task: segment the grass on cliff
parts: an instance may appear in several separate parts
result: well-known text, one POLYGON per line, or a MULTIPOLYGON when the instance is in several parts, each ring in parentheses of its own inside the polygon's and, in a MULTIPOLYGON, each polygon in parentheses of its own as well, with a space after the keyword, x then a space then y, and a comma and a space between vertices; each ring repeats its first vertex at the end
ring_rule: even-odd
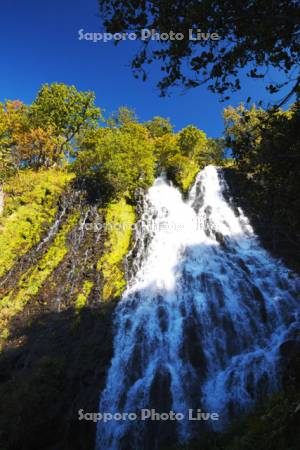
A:
POLYGON ((83 285, 77 297, 75 304, 75 310, 78 314, 86 304, 87 299, 92 289, 94 284, 92 281, 88 280, 84 281, 83 285))
POLYGON ((37 261, 37 264, 29 269, 26 273, 22 275, 15 288, 10 291, 0 302, 0 323, 2 331, 1 336, 3 338, 7 338, 9 333, 7 326, 10 319, 23 310, 25 306, 32 297, 37 294, 43 284, 54 270, 60 263, 68 251, 67 242, 68 233, 72 230, 78 220, 79 214, 76 212, 68 218, 67 222, 62 227, 56 236, 53 243, 40 261, 37 261))
POLYGON ((5 204, 3 215, 0 219, 0 278, 11 268, 18 257, 23 255, 34 245, 38 243, 42 235, 53 220, 57 211, 58 202, 62 193, 70 181, 73 179, 74 175, 56 168, 52 168, 36 172, 32 170, 24 170, 7 181, 4 186, 5 204))
POLYGON ((107 237, 104 246, 104 253, 98 263, 97 269, 102 271, 103 279, 103 300, 107 301, 111 298, 117 297, 121 295, 126 285, 122 264, 124 258, 128 252, 131 240, 133 226, 135 222, 135 212, 133 206, 127 204, 123 197, 121 200, 110 203, 106 208, 105 223, 107 237))

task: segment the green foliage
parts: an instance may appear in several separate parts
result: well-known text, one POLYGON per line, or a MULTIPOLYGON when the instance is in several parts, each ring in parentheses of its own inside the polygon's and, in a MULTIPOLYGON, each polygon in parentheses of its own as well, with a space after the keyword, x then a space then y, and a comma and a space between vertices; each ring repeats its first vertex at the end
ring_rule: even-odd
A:
POLYGON ((0 187, 7 177, 8 178, 13 172, 13 166, 11 165, 10 150, 11 149, 0 147, 0 187))
POLYGON ((82 132, 88 129, 95 128, 101 116, 100 111, 94 104, 94 94, 90 92, 79 92, 75 87, 62 84, 55 83, 50 85, 46 84, 42 87, 32 105, 28 107, 17 101, 9 101, 4 104, 0 104, 0 184, 14 172, 21 168, 31 167, 36 169, 52 166, 61 162, 64 155, 72 152, 72 144, 75 138, 82 132))
POLYGON ((300 169, 300 105, 298 101, 288 111, 274 110, 266 111, 253 107, 248 110, 242 105, 236 109, 228 108, 224 111, 225 123, 225 134, 227 146, 231 147, 236 163, 237 170, 252 184, 252 188, 247 195, 257 209, 264 209, 269 215, 269 237, 272 242, 273 249, 282 243, 286 246, 292 240, 293 247, 300 248, 299 234, 300 222, 300 181, 299 177, 300 169))
POLYGON ((3 276, 12 266, 18 257, 24 254, 34 245, 39 242, 42 235, 50 225, 54 218, 56 213, 59 199, 63 191, 74 176, 71 174, 54 168, 52 169, 36 172, 29 170, 20 171, 19 173, 8 180, 4 187, 5 202, 4 215, 0 220, 0 276, 3 276))
POLYGON ((101 117, 99 108, 94 105, 95 97, 94 92, 80 92, 73 86, 68 86, 62 83, 54 83, 50 85, 47 84, 43 85, 36 98, 30 108, 29 113, 30 123, 36 128, 48 129, 50 126, 56 136, 62 136, 64 139, 64 143, 70 143, 83 129, 95 127, 101 117))
POLYGON ((233 155, 236 158, 237 162, 244 171, 253 171, 254 167, 254 163, 260 157, 260 146, 263 128, 266 126, 268 118, 268 112, 260 108, 258 110, 254 104, 249 110, 242 104, 238 108, 229 107, 224 110, 225 130, 225 136, 227 145, 232 149, 233 155))
POLYGON ((225 135, 227 145, 231 147, 239 169, 250 176, 254 180, 264 185, 265 188, 272 190, 278 188, 279 192, 284 192, 289 183, 295 183, 293 191, 297 192, 297 174, 299 170, 300 152, 300 132, 299 128, 300 120, 300 104, 296 103, 291 109, 285 112, 277 110, 264 111, 253 106, 249 111, 242 105, 235 109, 230 107, 224 111, 225 125, 225 135))
POLYGON ((139 33, 143 29, 153 30, 158 33, 182 33, 185 37, 179 41, 173 37, 168 40, 158 41, 155 46, 149 44, 149 39, 146 39, 131 64, 135 77, 141 76, 144 81, 147 77, 145 65, 160 62, 162 77, 158 86, 163 96, 170 88, 179 85, 189 88, 207 84, 208 89, 221 95, 240 89, 240 71, 246 67, 248 78, 264 78, 269 68, 275 67, 285 77, 283 82, 270 83, 267 87, 271 93, 276 92, 293 80, 292 93, 299 92, 300 79, 299 74, 300 61, 299 40, 299 3, 292 0, 283 0, 279 2, 272 0, 245 0, 240 2, 229 0, 202 1, 192 0, 185 2, 178 0, 162 0, 158 2, 154 0, 98 0, 105 29, 109 32, 131 32, 139 33), (196 40, 195 33, 199 29, 205 36, 196 40), (189 39, 189 29, 194 30, 193 39, 189 39))
MULTIPOLYGON (((108 200, 126 195, 131 196, 137 188, 147 188, 152 184, 155 172, 165 171, 172 181, 186 193, 200 167, 199 163, 201 155, 207 150, 207 139, 205 133, 190 125, 176 134, 172 132, 172 127, 167 120, 157 117, 143 125, 132 119, 118 121, 118 127, 106 128, 100 128, 86 133, 79 142, 79 149, 76 160, 73 165, 74 170, 78 176, 92 180, 94 185, 100 185, 103 193, 108 200)), ((211 151, 206 159, 213 163, 215 155, 220 156, 218 152, 211 151)), ((132 117, 129 110, 125 110, 125 117, 132 117)), ((202 157, 202 163, 206 158, 202 157)))
POLYGON ((233 158, 227 158, 223 160, 222 161, 222 167, 225 168, 234 168, 236 163, 235 159, 233 158))
MULTIPOLYGON (((73 163, 68 165, 68 169, 74 169, 78 184, 85 182, 83 186, 100 196, 102 203, 108 205, 105 211, 106 224, 110 226, 105 244, 105 252, 98 265, 104 279, 103 296, 104 300, 121 295, 125 285, 122 261, 129 247, 135 215, 133 207, 136 189, 147 189, 153 182, 156 174, 164 171, 175 184, 184 192, 188 190, 200 167, 200 156, 207 148, 207 139, 204 133, 192 125, 175 134, 169 121, 158 116, 143 124, 139 123, 134 112, 123 106, 107 121, 105 127, 99 127, 100 110, 94 106, 94 94, 77 91, 75 87, 57 83, 43 86, 31 106, 26 106, 19 102, 8 102, 0 107, 0 172, 3 171, 5 182, 4 188, 5 200, 4 214, 0 222, 1 231, 0 242, 0 276, 6 274, 21 256, 39 241, 54 219, 62 191, 74 177, 73 173, 56 168, 65 153, 75 146, 73 163), (8 167, 13 167, 13 177, 8 167)), ((31 297, 37 294, 41 286, 66 254, 65 235, 63 231, 57 235, 53 244, 37 267, 29 269, 20 279, 16 289, 12 289, 2 301, 3 319, 7 320, 22 309, 31 297)), ((77 293, 75 307, 78 312, 84 305, 93 285, 88 279, 77 293)))
POLYGON ((168 177, 169 177, 185 194, 193 182, 196 175, 200 168, 200 158, 206 148, 207 140, 205 133, 199 130, 194 126, 190 125, 183 129, 177 134, 166 134, 155 139, 155 144, 156 154, 158 161, 158 169, 166 171, 168 177))
POLYGON ((219 165, 224 163, 226 161, 225 158, 225 143, 224 139, 220 138, 219 139, 215 139, 209 138, 211 139, 207 139, 205 146, 203 150, 199 156, 199 160, 201 164, 202 165, 211 163, 219 165))
POLYGON ((18 137, 22 131, 27 125, 27 108, 21 101, 8 101, 4 104, 0 103, 0 184, 15 172, 19 165, 20 161, 16 148, 18 137))
POLYGON ((154 142, 155 146, 154 150, 157 162, 157 171, 158 173, 165 169, 167 164, 167 161, 174 156, 179 153, 178 142, 178 138, 176 134, 165 134, 165 135, 155 138, 154 142))
POLYGON ((29 116, 30 108, 19 101, 8 101, 0 107, 0 178, 5 179, 17 170, 26 167, 33 167, 38 168, 42 166, 49 166, 56 162, 60 159, 62 152, 60 148, 62 138, 53 134, 53 128, 49 126, 43 128, 34 126, 29 116))
POLYGON ((85 177, 95 180, 95 184, 100 184, 103 194, 108 200, 114 198, 119 197, 125 194, 132 195, 137 187, 146 188, 152 184, 154 177, 154 165, 155 159, 153 151, 153 144, 149 138, 147 130, 143 126, 134 122, 130 122, 123 125, 119 128, 101 128, 86 134, 80 142, 80 150, 74 163, 73 167, 78 176, 85 177))
POLYGON ((185 156, 177 154, 170 158, 167 162, 165 167, 168 176, 175 184, 175 185, 179 187, 183 193, 186 193, 192 184, 194 180, 196 175, 199 171, 199 167, 195 161, 190 159, 185 156))
POLYGON ((7 328, 3 328, 7 324, 10 319, 23 310, 24 307, 33 296, 37 294, 42 285, 63 259, 68 250, 67 245, 67 238, 68 234, 72 229, 78 220, 79 213, 75 212, 68 219, 57 234, 53 243, 40 261, 38 261, 36 266, 31 267, 19 280, 16 287, 11 290, 5 297, 1 299, 0 306, 0 323, 3 330, 2 337, 7 337, 7 328))
POLYGON ((75 309, 78 314, 81 310, 86 304, 87 299, 89 295, 94 284, 92 281, 88 280, 86 280, 83 284, 83 285, 80 292, 77 297, 75 304, 75 309))
POLYGON ((152 138, 156 138, 161 137, 165 135, 170 134, 173 132, 173 127, 169 120, 158 116, 156 116, 151 120, 149 121, 144 123, 144 125, 148 130, 152 138))
POLYGON ((133 122, 137 123, 138 121, 137 117, 134 111, 129 108, 125 106, 120 106, 122 107, 119 107, 118 111, 112 114, 110 118, 106 121, 109 126, 112 127, 121 127, 129 124, 133 122))
POLYGON ((178 141, 180 152, 183 155, 195 160, 199 157, 201 152, 205 147, 207 139, 205 133, 201 131, 194 126, 190 125, 180 131, 178 141))
POLYGON ((121 295, 126 285, 124 277, 124 271, 122 266, 123 260, 128 252, 131 239, 133 226, 135 222, 135 215, 134 208, 126 203, 124 198, 116 202, 112 202, 107 206, 106 211, 105 221, 107 236, 105 243, 105 251, 97 266, 98 270, 101 270, 103 277, 103 290, 102 294, 104 302, 121 295))
POLYGON ((143 124, 139 123, 134 111, 123 106, 106 121, 106 127, 99 127, 98 121, 102 118, 99 108, 94 105, 95 97, 92 92, 80 92, 75 87, 59 83, 43 85, 32 105, 26 106, 19 102, 8 102, 4 105, 0 105, 0 184, 12 174, 20 169, 31 168, 38 169, 60 165, 65 155, 69 161, 70 154, 74 157, 72 166, 79 180, 83 182, 93 196, 99 195, 107 202, 126 195, 132 198, 137 188, 147 189, 153 182, 155 174, 165 170, 177 185, 185 190, 192 181, 196 170, 196 165, 200 167, 208 160, 212 162, 220 159, 220 152, 208 145, 208 141, 204 132, 199 130, 195 126, 189 125, 178 133, 173 133, 173 127, 168 120, 158 116, 143 124))

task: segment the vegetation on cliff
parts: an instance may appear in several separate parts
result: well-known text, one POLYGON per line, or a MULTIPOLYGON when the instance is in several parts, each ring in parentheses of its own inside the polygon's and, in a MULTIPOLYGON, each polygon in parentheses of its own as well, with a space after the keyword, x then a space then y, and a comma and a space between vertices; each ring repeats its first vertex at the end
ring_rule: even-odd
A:
MULTIPOLYGON (((33 104, 28 106, 20 102, 7 102, 0 107, 0 181, 4 194, 4 210, 0 220, 0 319, 2 351, 0 362, 2 385, 0 389, 2 407, 7 411, 0 419, 0 447, 6 450, 42 448, 45 433, 52 448, 93 448, 94 424, 82 424, 83 431, 78 432, 76 410, 85 406, 92 411, 97 409, 98 392, 102 387, 112 350, 111 319, 115 303, 125 289, 124 258, 130 248, 133 228, 138 215, 137 194, 149 187, 157 174, 162 172, 185 193, 191 185, 199 169, 210 162, 227 167, 226 174, 239 203, 249 208, 259 224, 263 215, 272 231, 272 243, 282 257, 282 248, 287 249, 287 239, 299 246, 299 103, 295 104, 289 111, 265 111, 261 109, 230 108, 225 111, 225 139, 211 139, 191 124, 177 133, 168 120, 158 117, 141 124, 131 110, 122 108, 105 121, 94 103, 94 95, 60 84, 44 85, 33 104), (225 144, 232 149, 232 160, 224 159, 225 144), (48 423, 55 430, 50 436, 48 423), (42 406, 44 417, 38 416, 42 406), (9 420, 17 414, 17 420, 9 420)), ((263 443, 267 427, 250 419, 243 422, 247 432, 242 437, 234 430, 236 442, 230 434, 214 448, 247 448, 248 442, 263 443)), ((288 395, 282 394, 274 410, 281 405, 286 413, 280 426, 288 429, 288 415, 294 404, 288 395)))
MULTIPOLYGON (((163 171, 184 193, 188 190, 200 168, 210 161, 221 161, 224 151, 224 144, 207 138, 204 132, 191 125, 176 133, 168 120, 158 117, 141 124, 132 110, 122 107, 105 121, 96 105, 94 94, 90 92, 80 92, 75 87, 55 83, 42 86, 34 102, 28 106, 19 101, 8 101, 0 107, 0 175, 4 193, 4 213, 0 223, 2 232, 0 238, 1 252, 0 261, 1 265, 0 276, 4 277, 24 255, 40 241, 57 218, 60 200, 69 185, 70 193, 77 189, 86 190, 90 201, 98 201, 107 225, 118 227, 125 217, 130 226, 126 232, 111 230, 106 233, 107 240, 104 245, 105 256, 99 257, 98 267, 104 280, 102 295, 106 300, 113 294, 119 297, 125 285, 122 264, 130 243, 134 218, 135 192, 139 189, 147 189, 153 182, 156 175, 163 171)), ((76 305, 83 305, 84 288, 76 305)), ((3 290, 2 296, 8 300, 9 291, 3 290)))
POLYGON ((283 257, 290 263, 299 270, 299 265, 296 260, 300 250, 300 237, 299 233, 300 225, 300 181, 299 177, 300 169, 300 105, 297 101, 289 110, 285 111, 274 109, 267 111, 254 106, 248 110, 243 104, 235 109, 231 107, 224 110, 225 126, 225 137, 227 146, 231 148, 235 164, 227 173, 229 182, 232 192, 236 194, 237 202, 246 209, 258 231, 262 235, 265 245, 278 256, 283 257))
POLYGON ((97 265, 97 269, 102 271, 103 283, 102 297, 105 302, 114 297, 120 297, 126 285, 126 282, 122 265, 125 256, 128 253, 131 241, 133 227, 135 222, 135 214, 133 206, 126 203, 125 199, 122 199, 117 202, 112 202, 106 207, 105 222, 105 228, 107 236, 104 245, 104 253, 97 265))
POLYGON ((72 179, 73 175, 57 168, 51 168, 47 169, 43 169, 37 172, 31 169, 20 171, 15 175, 10 177, 4 185, 4 208, 3 215, 0 219, 0 247, 1 251, 0 256, 0 277, 4 275, 13 265, 19 257, 26 253, 32 246, 38 243, 43 235, 54 219, 57 212, 60 197, 72 179))
MULTIPOLYGON (((36 265, 32 266, 28 271, 23 274, 15 286, 6 296, 1 299, 0 308, 0 322, 1 328, 7 324, 11 318, 19 312, 21 312, 26 304, 34 295, 38 294, 40 288, 49 276, 62 260, 68 251, 66 244, 66 240, 68 233, 74 226, 78 220, 79 216, 78 212, 75 212, 62 227, 62 228, 57 234, 53 243, 45 254, 41 260, 36 261, 36 265)), ((8 329, 4 327, 0 337, 8 337, 8 329)))

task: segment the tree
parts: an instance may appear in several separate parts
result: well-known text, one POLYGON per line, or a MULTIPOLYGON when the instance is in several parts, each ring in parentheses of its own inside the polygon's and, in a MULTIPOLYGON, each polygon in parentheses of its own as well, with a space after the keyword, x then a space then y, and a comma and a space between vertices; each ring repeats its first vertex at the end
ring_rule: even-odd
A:
POLYGON ((255 210, 263 210, 270 220, 270 236, 272 237, 273 247, 283 238, 278 235, 283 234, 285 240, 291 242, 295 249, 299 245, 300 191, 300 102, 293 104, 289 111, 275 110, 266 111, 253 107, 249 110, 242 105, 237 108, 227 108, 224 113, 225 119, 225 134, 227 145, 231 147, 239 173, 248 185, 247 199, 251 199, 255 210))
POLYGON ((217 138, 215 139, 211 138, 207 139, 207 140, 204 148, 199 156, 199 159, 200 165, 213 163, 217 164, 221 164, 224 160, 225 156, 225 140, 222 138, 217 138))
POLYGON ((62 84, 45 84, 41 89, 31 106, 27 106, 19 101, 8 101, 0 106, 0 166, 1 178, 3 179, 17 169, 31 167, 37 169, 43 166, 48 167, 59 162, 63 158, 64 154, 73 151, 72 147, 75 143, 75 138, 85 131, 96 127, 101 116, 100 111, 94 104, 94 94, 90 92, 78 92, 75 87, 62 84))
POLYGON ((196 160, 199 157, 200 153, 204 148, 206 144, 207 139, 205 133, 194 126, 190 125, 180 131, 179 135, 179 139, 178 141, 180 153, 185 156, 192 158, 196 160))
POLYGON ((27 118, 27 108, 21 101, 8 101, 3 104, 0 104, 0 184, 20 166, 20 157, 16 148, 19 136, 27 126, 28 123, 27 118))
POLYGON ((0 187, 7 175, 9 170, 10 164, 10 132, 9 134, 7 119, 4 105, 0 103, 0 187))
POLYGON ((166 172, 168 177, 174 184, 180 188, 183 193, 186 193, 190 187, 200 169, 196 161, 185 156, 179 153, 178 153, 166 160, 165 165, 166 172))
POLYGON ((137 188, 146 188, 150 186, 154 180, 155 160, 152 141, 147 130, 141 125, 134 122, 130 122, 120 128, 101 128, 87 132, 81 139, 79 143, 79 150, 76 159, 72 165, 79 178, 84 179, 88 182, 89 186, 95 189, 97 185, 100 192, 107 200, 125 195, 132 196, 137 188))
POLYGON ((151 120, 149 121, 144 123, 144 125, 148 130, 151 136, 151 137, 156 138, 161 137, 167 134, 169 134, 173 132, 173 127, 168 119, 163 118, 158 116, 156 116, 151 120))
POLYGON ((159 173, 166 168, 167 162, 171 158, 177 154, 179 154, 178 139, 178 135, 173 133, 171 134, 165 134, 154 139, 155 154, 157 161, 157 169, 158 173, 159 173))
POLYGON ((268 112, 253 105, 249 110, 242 104, 237 107, 238 108, 229 107, 224 110, 225 134, 226 145, 232 149, 233 155, 242 171, 247 172, 252 172, 257 165, 260 157, 260 147, 262 136, 262 129, 267 126, 268 118, 268 112))
POLYGON ((43 85, 32 105, 29 110, 29 117, 31 128, 39 128, 45 130, 51 129, 54 136, 61 139, 61 148, 64 150, 70 150, 70 145, 73 141, 75 137, 85 130, 96 127, 101 116, 100 109, 95 106, 95 96, 93 92, 83 92, 79 91, 73 86, 68 86, 64 84, 55 83, 50 85, 47 84, 43 85))
POLYGON ((199 161, 200 154, 204 151, 207 140, 205 133, 192 125, 189 125, 178 133, 167 133, 154 139, 155 152, 158 163, 158 172, 165 171, 169 179, 184 192, 186 192, 190 186, 200 168, 199 161))
POLYGON ((137 123, 138 121, 135 111, 125 106, 122 106, 118 108, 117 112, 113 113, 110 118, 106 121, 109 126, 114 127, 119 127, 124 126, 133 122, 137 123))
POLYGON ((0 188, 3 183, 7 177, 11 174, 12 170, 12 168, 10 156, 10 151, 8 148, 0 146, 0 188))
POLYGON ((208 84, 208 89, 224 96, 230 92, 240 89, 240 71, 247 66, 247 75, 252 78, 263 78, 270 67, 277 69, 285 75, 285 81, 281 83, 270 83, 267 87, 271 93, 276 92, 289 82, 294 83, 290 93, 299 92, 300 46, 299 41, 300 3, 293 0, 247 0, 243 1, 229 0, 193 0, 186 2, 179 0, 146 1, 142 0, 99 0, 100 11, 107 32, 135 32, 140 35, 143 29, 153 30, 158 33, 183 33, 183 40, 171 39, 162 41, 151 46, 151 40, 145 40, 143 47, 132 62, 132 68, 136 77, 140 75, 146 80, 145 66, 159 60, 164 75, 158 85, 163 96, 171 86, 182 85, 187 88, 208 84), (199 40, 189 40, 189 30, 200 30, 206 35, 199 40))
POLYGON ((31 167, 35 169, 42 167, 49 167, 58 162, 63 156, 62 148, 64 141, 61 136, 56 136, 51 125, 47 129, 37 128, 30 129, 19 134, 16 144, 16 151, 19 160, 19 164, 23 167, 31 167))

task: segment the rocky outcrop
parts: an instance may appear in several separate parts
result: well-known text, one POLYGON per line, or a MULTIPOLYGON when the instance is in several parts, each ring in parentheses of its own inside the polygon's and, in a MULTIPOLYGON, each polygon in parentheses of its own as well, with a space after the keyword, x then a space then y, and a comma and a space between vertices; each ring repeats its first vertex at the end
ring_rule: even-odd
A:
MULTIPOLYGON (((93 449, 95 444, 96 423, 78 420, 78 411, 97 412, 100 393, 104 386, 106 374, 112 357, 113 337, 113 314, 119 295, 112 295, 103 302, 103 289, 106 279, 98 264, 104 254, 111 256, 117 248, 110 243, 116 236, 106 232, 101 225, 107 210, 101 206, 97 199, 91 202, 84 191, 69 185, 61 194, 52 178, 45 188, 40 188, 37 202, 31 191, 28 195, 21 189, 7 196, 14 217, 24 211, 21 219, 28 225, 22 238, 27 244, 31 236, 37 236, 23 254, 19 250, 0 278, 0 345, 0 448, 7 450, 58 449, 62 450, 93 449), (49 199, 54 193, 59 195, 51 222, 40 219, 43 230, 37 221, 29 221, 32 208, 34 214, 36 204, 44 206, 53 204, 49 199)), ((127 242, 119 250, 117 263, 114 258, 107 259, 106 269, 113 272, 116 264, 121 272, 122 253, 127 251, 127 242)), ((128 220, 114 210, 112 222, 128 220)), ((9 228, 11 220, 3 225, 9 228)), ((12 244, 7 238, 8 246, 12 244)))
POLYGON ((300 390, 300 342, 295 340, 289 340, 280 345, 280 353, 282 372, 282 384, 285 390, 297 389, 300 390))

